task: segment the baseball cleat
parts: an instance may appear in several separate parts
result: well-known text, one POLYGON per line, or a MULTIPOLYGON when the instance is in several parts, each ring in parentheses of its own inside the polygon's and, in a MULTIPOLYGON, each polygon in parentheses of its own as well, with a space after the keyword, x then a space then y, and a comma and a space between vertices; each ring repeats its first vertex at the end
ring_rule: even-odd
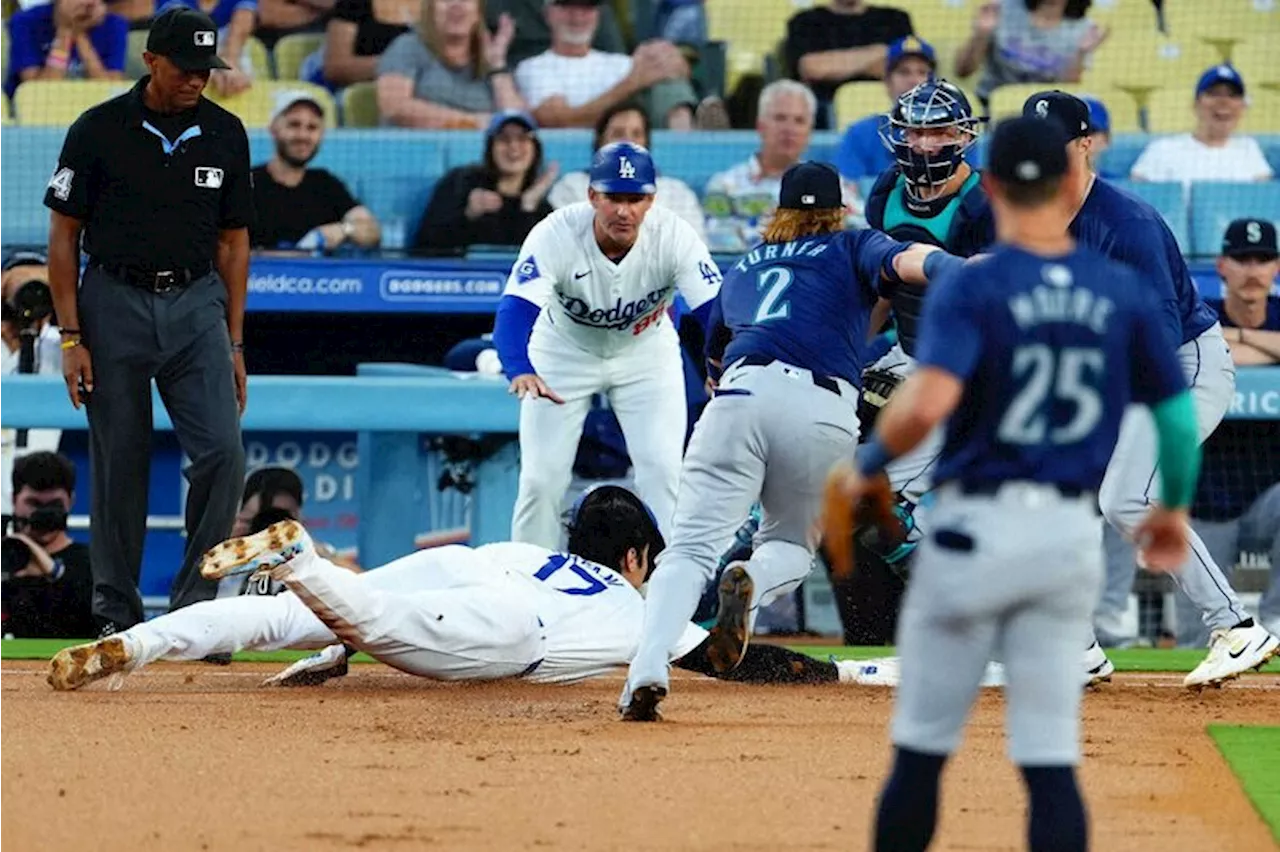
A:
POLYGON ((307 686, 317 686, 331 679, 342 677, 348 674, 348 657, 347 648, 341 644, 336 644, 297 661, 282 671, 264 680, 262 686, 296 687, 307 686))
POLYGON ((60 691, 74 690, 92 682, 126 670, 130 662, 130 656, 124 639, 118 635, 88 643, 63 649, 52 658, 47 676, 47 682, 54 689, 60 691))
POLYGON ((300 554, 308 547, 310 540, 301 523, 294 520, 285 520, 276 523, 255 534, 230 539, 215 546, 204 554, 201 565, 201 574, 205 579, 219 580, 225 577, 252 573, 264 569, 269 570, 287 562, 300 554))
POLYGON ((1237 678, 1247 671, 1259 669, 1270 659, 1280 653, 1280 640, 1260 626, 1255 624, 1251 626, 1212 630, 1207 657, 1184 679, 1184 686, 1197 689, 1207 686, 1221 686, 1224 682, 1237 678))
POLYGON ((665 688, 658 686, 640 686, 633 692, 627 707, 622 712, 621 717, 622 721, 647 722, 661 721, 662 716, 658 709, 660 702, 668 694, 665 688))
POLYGON ((1085 688, 1097 686, 1104 682, 1109 682, 1115 671, 1114 665, 1109 659, 1097 641, 1095 640, 1086 651, 1084 657, 1084 684, 1085 688))
POLYGON ((719 608, 716 622, 710 631, 707 655, 714 669, 721 674, 731 672, 740 664, 749 643, 749 616, 754 584, 746 570, 744 562, 733 562, 724 571, 719 586, 719 608))

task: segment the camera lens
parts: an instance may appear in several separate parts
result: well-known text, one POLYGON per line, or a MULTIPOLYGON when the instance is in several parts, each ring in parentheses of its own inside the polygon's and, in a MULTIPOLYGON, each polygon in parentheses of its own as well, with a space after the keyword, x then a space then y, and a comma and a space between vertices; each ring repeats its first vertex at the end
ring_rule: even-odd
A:
POLYGON ((0 566, 6 579, 12 576, 26 566, 30 560, 32 555, 30 548, 23 541, 13 538, 5 538, 0 543, 0 566))
POLYGON ((13 305, 21 321, 25 323, 32 323, 51 315, 54 310, 51 289, 47 283, 39 280, 30 280, 22 285, 13 296, 13 305))

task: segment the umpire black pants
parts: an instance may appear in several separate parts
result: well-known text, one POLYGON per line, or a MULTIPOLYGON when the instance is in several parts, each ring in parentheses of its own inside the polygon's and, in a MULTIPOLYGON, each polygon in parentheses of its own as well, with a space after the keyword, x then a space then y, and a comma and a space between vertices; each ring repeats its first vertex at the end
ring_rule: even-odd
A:
POLYGON ((101 626, 109 622, 122 630, 144 619, 138 587, 147 519, 152 425, 152 379, 172 420, 178 442, 190 462, 183 472, 189 486, 185 510, 186 545, 183 562, 170 590, 172 609, 215 597, 216 584, 199 576, 198 563, 203 553, 229 535, 238 506, 245 468, 226 316, 226 292, 220 278, 212 272, 181 290, 158 294, 133 286, 91 263, 78 294, 81 332, 92 359, 95 386, 87 404, 90 445, 91 513, 91 564, 94 581, 93 614, 101 626))

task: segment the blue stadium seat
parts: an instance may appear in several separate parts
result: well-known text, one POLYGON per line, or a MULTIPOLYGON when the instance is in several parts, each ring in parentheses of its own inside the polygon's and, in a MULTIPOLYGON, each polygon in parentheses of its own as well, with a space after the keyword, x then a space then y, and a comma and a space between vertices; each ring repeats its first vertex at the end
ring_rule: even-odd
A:
POLYGON ((1272 181, 1256 183, 1198 183, 1193 185, 1191 193, 1192 202, 1191 217, 1192 254, 1199 257, 1210 257, 1218 255, 1224 230, 1233 219, 1249 216, 1263 217, 1280 223, 1280 184, 1272 181))
POLYGON ((1255 138, 1263 150, 1265 156, 1271 166, 1273 171, 1276 175, 1280 176, 1280 135, 1274 134, 1256 134, 1255 138))
POLYGON ((55 168, 66 130, 60 127, 24 127, 10 126, 0 137, 0 155, 3 159, 3 178, 0 182, 0 205, 3 209, 3 216, 0 220, 0 241, 6 246, 47 244, 49 212, 43 205, 44 190, 55 168))
POLYGON ((1184 255, 1189 253, 1191 246, 1188 229, 1188 205, 1185 191, 1181 183, 1131 181, 1126 179, 1119 179, 1111 182, 1116 186, 1129 192, 1155 207, 1169 226, 1180 248, 1184 255))
POLYGON ((1120 134, 1112 136, 1111 145, 1101 156, 1098 163, 1100 171, 1109 175, 1115 175, 1128 176, 1135 162, 1145 148, 1151 137, 1144 134, 1120 134))

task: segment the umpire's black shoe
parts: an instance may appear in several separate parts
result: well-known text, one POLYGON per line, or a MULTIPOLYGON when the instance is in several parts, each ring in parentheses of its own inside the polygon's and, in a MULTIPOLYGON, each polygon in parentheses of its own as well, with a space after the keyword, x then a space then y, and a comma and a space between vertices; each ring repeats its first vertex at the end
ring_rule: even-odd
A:
POLYGON ((744 562, 734 562, 725 569, 719 585, 719 609, 716 621, 710 632, 708 641, 707 654, 712 665, 718 673, 723 674, 733 671, 741 662, 749 643, 749 629, 748 624, 754 584, 746 570, 744 562))
POLYGON ((632 694, 629 704, 622 712, 622 721, 647 722, 661 721, 662 717, 658 709, 660 702, 668 694, 665 688, 657 686, 643 686, 636 689, 632 694))

